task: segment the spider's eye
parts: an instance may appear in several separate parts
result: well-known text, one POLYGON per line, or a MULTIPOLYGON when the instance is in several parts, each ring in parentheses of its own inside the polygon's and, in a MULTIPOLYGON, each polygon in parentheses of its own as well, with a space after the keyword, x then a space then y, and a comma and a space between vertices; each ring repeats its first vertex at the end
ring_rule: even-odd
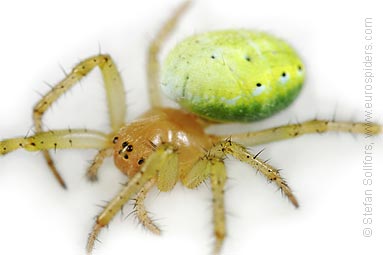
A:
POLYGON ((142 158, 138 160, 138 164, 140 165, 144 163, 144 159, 142 158))
POLYGON ((114 137, 113 140, 113 144, 116 144, 118 140, 118 137, 114 137))

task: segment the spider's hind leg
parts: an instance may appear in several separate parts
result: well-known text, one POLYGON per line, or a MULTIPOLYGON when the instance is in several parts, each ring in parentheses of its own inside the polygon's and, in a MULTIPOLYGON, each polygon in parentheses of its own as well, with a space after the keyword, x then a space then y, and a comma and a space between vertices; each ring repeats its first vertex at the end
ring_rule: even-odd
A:
MULTIPOLYGON (((295 138, 296 137, 307 134, 331 132, 341 132, 355 134, 362 134, 366 136, 375 136, 383 133, 383 126, 377 123, 349 122, 344 122, 325 120, 319 120, 316 119, 308 121, 302 123, 285 125, 267 129, 253 132, 231 134, 230 136, 233 141, 249 146, 253 146, 277 141, 295 138)), ((228 135, 219 136, 219 138, 225 139, 228 135)))
POLYGON ((159 85, 159 71, 160 67, 159 65, 158 56, 163 44, 172 32, 177 24, 177 23, 180 18, 185 12, 190 5, 191 1, 185 1, 176 9, 174 13, 164 24, 151 42, 148 49, 147 62, 147 66, 146 70, 147 74, 148 89, 149 91, 150 103, 152 107, 161 107, 161 95, 159 85))

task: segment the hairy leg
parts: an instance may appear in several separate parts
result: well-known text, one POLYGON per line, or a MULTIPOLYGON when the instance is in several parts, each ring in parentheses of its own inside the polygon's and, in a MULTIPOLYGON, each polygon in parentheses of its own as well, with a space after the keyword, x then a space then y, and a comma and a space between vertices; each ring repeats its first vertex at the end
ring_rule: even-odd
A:
MULTIPOLYGON (((138 218, 141 223, 148 229, 152 232, 156 234, 160 234, 160 230, 153 222, 149 217, 145 208, 144 204, 144 200, 147 193, 154 184, 157 184, 158 189, 163 192, 171 190, 175 185, 179 179, 178 158, 178 154, 174 153, 167 153, 166 160, 159 160, 156 164, 158 174, 157 178, 153 178, 144 185, 137 195, 135 206, 138 218)), ((173 151, 171 149, 169 152, 173 151)))
POLYGON ((211 173, 209 161, 211 160, 211 156, 206 155, 205 156, 201 158, 194 164, 192 168, 182 175, 181 176, 180 178, 183 185, 191 189, 197 188, 200 184, 208 178, 209 178, 211 173))
POLYGON ((226 172, 223 161, 224 154, 219 153, 213 154, 208 153, 197 161, 194 165, 185 175, 181 176, 181 180, 184 185, 189 188, 193 189, 199 186, 203 182, 209 178, 210 178, 211 185, 213 197, 213 216, 214 232, 215 242, 213 254, 219 254, 223 243, 226 236, 226 225, 224 203, 224 189, 226 181, 226 172))
POLYGON ((178 166, 179 162, 177 153, 172 153, 168 155, 167 154, 167 159, 161 162, 159 162, 156 166, 158 171, 157 186, 160 191, 164 192, 169 191, 174 188, 175 185, 179 179, 179 170, 178 166))
POLYGON ((230 155, 239 160, 250 165, 263 174, 270 182, 274 182, 281 190, 285 194, 289 200, 296 208, 299 207, 298 201, 293 194, 290 188, 286 182, 281 176, 278 170, 273 167, 257 157, 259 155, 255 155, 249 152, 245 147, 238 143, 234 142, 230 140, 225 140, 215 145, 209 152, 213 155, 217 155, 221 157, 222 154, 230 155))
POLYGON ((213 213, 214 231, 215 239, 214 254, 219 254, 226 236, 226 222, 225 218, 224 197, 224 189, 226 181, 226 171, 224 165, 223 160, 219 158, 212 158, 209 163, 211 171, 210 177, 211 185, 213 196, 213 213))
POLYGON ((97 179, 98 169, 99 169, 105 158, 109 157, 113 155, 113 148, 112 147, 108 148, 107 148, 100 150, 99 151, 96 155, 92 163, 89 167, 87 171, 86 176, 88 179, 89 180, 93 182, 98 180, 97 179))
POLYGON ((134 206, 135 208, 137 217, 140 223, 147 229, 153 233, 158 235, 162 232, 159 228, 153 221, 149 216, 144 204, 144 201, 149 190, 154 186, 156 182, 156 178, 153 178, 147 182, 138 193, 135 202, 134 206))
POLYGON ((226 135, 218 136, 219 138, 223 140, 229 136, 234 141, 247 146, 251 146, 263 144, 297 137, 306 134, 330 132, 328 131, 343 132, 357 134, 363 134, 367 136, 371 136, 381 134, 383 130, 381 125, 374 123, 348 122, 340 122, 324 120, 312 120, 301 123, 286 125, 259 131, 226 135))
POLYGON ((35 135, 27 137, 19 137, 0 141, 0 155, 3 155, 18 149, 24 149, 30 151, 35 151, 52 149, 56 150, 57 149, 104 149, 112 146, 112 143, 107 135, 101 132, 83 129, 75 129, 71 130, 57 130, 38 133, 35 135))
POLYGON ((186 1, 179 6, 171 17, 165 23, 150 44, 148 51, 147 68, 147 79, 150 99, 151 107, 161 107, 161 95, 159 85, 159 70, 158 55, 164 42, 174 29, 179 19, 184 13, 187 9, 191 2, 192 1, 186 1))
POLYGON ((153 178, 157 178, 159 173, 162 169, 158 166, 165 166, 167 161, 171 161, 175 154, 175 150, 171 145, 167 144, 163 144, 157 147, 156 151, 147 158, 140 171, 135 174, 127 183, 115 198, 110 201, 100 214, 96 217, 96 221, 93 227, 92 231, 89 236, 87 246, 87 251, 90 255, 93 249, 95 240, 97 240, 97 237, 102 228, 106 226, 112 219, 125 203, 133 197, 143 188, 145 184, 153 178))
MULTIPOLYGON (((110 121, 113 132, 117 132, 120 127, 124 124, 126 111, 125 93, 120 75, 115 64, 109 55, 98 55, 84 60, 75 66, 71 72, 61 81, 55 86, 34 106, 33 117, 35 125, 35 131, 38 133, 43 131, 42 124, 42 118, 47 109, 62 95, 91 71, 96 67, 100 68, 103 78, 107 99, 107 103, 109 111, 110 121)), ((58 172, 48 151, 43 151, 44 156, 52 172, 61 185, 65 188, 65 184, 58 172)))

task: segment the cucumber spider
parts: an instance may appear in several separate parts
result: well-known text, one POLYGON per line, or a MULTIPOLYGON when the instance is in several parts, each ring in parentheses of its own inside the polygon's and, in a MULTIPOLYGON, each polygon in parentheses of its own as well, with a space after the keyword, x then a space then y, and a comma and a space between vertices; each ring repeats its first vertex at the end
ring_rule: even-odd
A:
MULTIPOLYGON (((298 207, 297 200, 276 169, 259 158, 257 154, 250 153, 245 147, 294 137, 307 133, 319 133, 327 131, 343 131, 355 133, 364 133, 363 123, 352 123, 314 120, 297 125, 288 125, 252 133, 223 135, 218 136, 205 134, 204 129, 214 121, 250 120, 247 113, 245 119, 240 119, 241 113, 230 114, 230 119, 225 119, 225 111, 219 113, 220 118, 214 119, 214 115, 225 105, 217 105, 213 99, 210 106, 217 106, 215 110, 203 111, 209 107, 205 105, 203 109, 196 109, 199 105, 175 88, 165 89, 170 96, 175 97, 181 93, 181 98, 174 98, 193 112, 164 108, 161 103, 159 86, 157 54, 163 42, 186 7, 184 4, 165 25, 151 45, 148 69, 150 100, 152 108, 139 119, 131 123, 125 124, 125 94, 119 74, 111 57, 107 55, 101 55, 89 58, 79 63, 66 78, 52 89, 34 108, 35 135, 25 138, 24 137, 5 140, 1 142, 2 155, 20 147, 30 151, 42 150, 50 168, 62 186, 66 186, 49 155, 49 149, 91 148, 100 150, 87 174, 90 180, 96 180, 98 169, 105 157, 113 156, 117 167, 130 177, 128 182, 117 196, 112 200, 98 217, 90 235, 87 248, 90 254, 98 233, 114 216, 127 201, 135 197, 138 217, 146 228, 155 233, 160 231, 147 215, 143 201, 149 189, 156 185, 160 191, 170 191, 178 180, 188 188, 196 188, 202 181, 210 180, 213 194, 214 234, 216 239, 214 253, 219 253, 226 234, 223 193, 226 176, 223 159, 230 156, 249 164, 280 188, 294 206, 298 207), (112 131, 109 135, 97 131, 76 129, 70 130, 57 130, 45 132, 42 129, 42 116, 54 101, 95 67, 99 67, 103 72, 112 131), (192 113, 198 113, 206 118, 203 119, 192 113)), ((254 119, 268 116, 288 105, 296 96, 297 92, 289 99, 283 99, 284 103, 277 109, 273 109, 254 119)), ((220 52, 208 56, 209 61, 221 58, 220 52)), ((299 72, 303 67, 294 62, 294 66, 299 72)), ((166 80, 160 84, 167 88, 170 83, 166 80)), ((245 61, 251 62, 252 57, 243 56, 245 61)), ((265 84, 257 82, 253 84, 258 88, 265 84)), ((375 132, 380 133, 380 126, 376 125, 375 132)), ((174 67, 169 67, 168 72, 175 72, 174 67)), ((230 102, 238 103, 231 98, 230 102)), ((279 96, 277 100, 282 100, 279 96)))

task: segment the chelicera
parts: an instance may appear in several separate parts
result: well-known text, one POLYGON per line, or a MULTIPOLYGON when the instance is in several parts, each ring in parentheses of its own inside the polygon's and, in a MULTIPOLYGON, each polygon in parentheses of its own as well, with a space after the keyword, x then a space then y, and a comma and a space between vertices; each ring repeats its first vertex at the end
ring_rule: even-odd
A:
MULTIPOLYGON (((225 158, 229 156, 248 164, 258 171, 269 181, 275 184, 295 207, 300 206, 297 199, 277 169, 250 151, 244 146, 252 146, 295 137, 305 134, 333 131, 356 133, 364 133, 364 123, 340 122, 325 120, 313 120, 298 124, 287 125, 254 132, 219 135, 206 134, 205 128, 217 122, 242 121, 252 121, 267 117, 284 108, 296 98, 303 83, 303 65, 291 48, 281 41, 265 34, 260 35, 248 31, 232 30, 192 37, 177 47, 186 47, 191 51, 198 50, 198 46, 210 41, 215 48, 198 57, 192 56, 180 56, 176 48, 166 62, 161 83, 159 77, 159 65, 157 59, 162 44, 174 28, 178 20, 188 7, 189 1, 177 8, 175 13, 166 23, 150 46, 147 65, 148 85, 151 108, 130 124, 125 122, 126 109, 125 96, 122 80, 110 55, 98 55, 84 60, 74 67, 72 71, 37 103, 33 111, 36 135, 7 139, 0 142, 0 154, 5 154, 21 148, 30 151, 42 151, 50 169, 62 187, 66 187, 51 157, 49 150, 78 148, 83 149, 97 149, 98 153, 87 171, 87 177, 93 181, 97 180, 97 171, 106 157, 113 157, 116 167, 128 176, 128 180, 121 190, 103 209, 97 217, 88 239, 87 252, 91 253, 99 233, 121 209, 126 202, 136 198, 137 217, 146 228, 157 235, 161 231, 148 215, 144 205, 144 200, 149 190, 156 186, 161 192, 170 191, 178 181, 190 189, 197 188, 203 181, 210 181, 213 197, 214 253, 219 254, 227 234, 226 229, 224 198, 224 191, 226 180, 225 158), (100 68, 103 76, 112 131, 107 134, 101 131, 81 129, 44 131, 42 127, 42 119, 46 111, 56 100, 96 67, 100 68), (218 90, 221 84, 219 78, 224 76, 241 77, 242 66, 253 70, 250 65, 257 65, 257 56, 252 53, 238 51, 238 55, 229 56, 237 45, 225 40, 218 44, 214 42, 213 38, 223 39, 228 37, 250 45, 255 50, 259 38, 264 43, 271 44, 288 56, 275 61, 278 52, 270 51, 276 71, 269 66, 260 66, 272 75, 269 77, 261 76, 258 68, 255 74, 246 76, 235 81, 249 89, 242 91, 236 88, 222 93, 218 90), (179 102, 185 109, 176 109, 168 108, 162 104, 160 86, 164 89, 166 94, 179 102), (217 78, 208 78, 205 86, 194 88, 196 84, 201 85, 206 77, 196 70, 198 65, 205 70, 220 70, 217 78), (189 42, 196 43, 192 47, 189 42), (179 66, 176 72, 175 65, 179 66), (187 69, 190 64, 193 68, 187 69)), ((374 124, 370 127, 374 134, 380 134, 382 129, 380 125, 374 124)))

